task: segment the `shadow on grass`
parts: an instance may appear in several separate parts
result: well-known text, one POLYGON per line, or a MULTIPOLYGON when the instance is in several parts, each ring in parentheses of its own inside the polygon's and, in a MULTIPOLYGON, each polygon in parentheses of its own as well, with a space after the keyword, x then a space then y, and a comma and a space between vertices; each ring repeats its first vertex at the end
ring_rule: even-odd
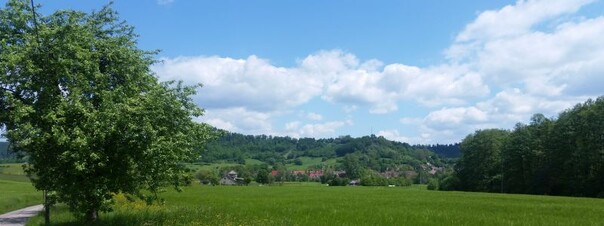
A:
MULTIPOLYGON (((51 213, 51 219, 50 226, 79 226, 83 225, 100 226, 118 225, 123 226, 156 225, 171 225, 166 222, 167 217, 168 217, 166 213, 159 211, 137 211, 133 213, 119 211, 107 213, 100 213, 98 221, 91 223, 87 222, 83 219, 76 218, 68 212, 66 207, 55 207, 51 213), (52 212, 56 213, 53 216, 52 212)), ((43 215, 40 214, 27 225, 32 225, 41 226, 45 225, 43 215)))
MULTIPOLYGON (((97 222, 91 224, 82 220, 78 220, 69 222, 62 222, 52 223, 49 225, 58 226, 79 226, 83 225, 100 226, 118 225, 123 226, 128 226, 151 225, 165 225, 165 218, 157 217, 143 217, 132 215, 125 215, 118 214, 120 215, 115 215, 99 219, 97 222)), ((43 223, 39 225, 44 225, 43 223)))

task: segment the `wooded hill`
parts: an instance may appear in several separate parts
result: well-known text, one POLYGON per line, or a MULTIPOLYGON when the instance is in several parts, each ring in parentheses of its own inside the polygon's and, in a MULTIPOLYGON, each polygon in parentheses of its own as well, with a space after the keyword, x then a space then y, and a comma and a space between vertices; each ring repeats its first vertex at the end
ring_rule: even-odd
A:
POLYGON ((17 156, 16 155, 8 150, 9 148, 9 143, 7 142, 0 142, 0 160, 7 159, 13 159, 17 156))
POLYGON ((460 145, 460 143, 453 143, 455 144, 450 144, 420 145, 413 145, 413 148, 420 149, 426 149, 431 151, 445 158, 457 158, 461 156, 460 145))
POLYGON ((322 158, 322 163, 332 159, 338 159, 340 163, 344 162, 344 156, 350 155, 345 161, 353 161, 358 162, 361 168, 382 172, 389 170, 415 170, 420 169, 422 164, 430 163, 435 166, 444 166, 448 161, 429 149, 438 150, 443 153, 451 153, 450 156, 455 156, 458 151, 458 145, 446 145, 412 146, 408 144, 389 140, 374 135, 355 138, 348 136, 343 136, 336 138, 317 139, 313 138, 297 138, 260 135, 244 135, 236 133, 224 132, 223 136, 207 145, 200 160, 204 163, 229 162, 244 164, 246 159, 255 159, 270 165, 300 163, 300 157, 322 158))

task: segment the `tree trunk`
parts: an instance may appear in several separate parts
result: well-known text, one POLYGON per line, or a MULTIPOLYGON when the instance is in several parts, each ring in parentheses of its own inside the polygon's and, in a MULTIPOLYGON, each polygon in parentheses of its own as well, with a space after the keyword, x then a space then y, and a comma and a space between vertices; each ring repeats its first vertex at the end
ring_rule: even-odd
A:
POLYGON ((89 209, 86 213, 86 219, 88 223, 92 223, 97 221, 98 217, 98 210, 95 208, 91 209, 89 209))

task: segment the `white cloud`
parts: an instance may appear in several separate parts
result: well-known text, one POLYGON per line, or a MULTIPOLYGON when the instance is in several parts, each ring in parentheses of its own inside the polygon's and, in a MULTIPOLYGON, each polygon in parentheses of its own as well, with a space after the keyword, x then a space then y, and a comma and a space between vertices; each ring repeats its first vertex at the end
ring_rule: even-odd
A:
POLYGON ((209 111, 205 122, 236 132, 251 133, 284 134, 298 137, 340 135, 337 130, 353 124, 347 120, 323 121, 323 116, 314 112, 301 113, 280 130, 273 126, 275 117, 291 112, 304 112, 303 108, 313 100, 333 103, 348 114, 362 109, 374 114, 385 114, 397 111, 402 102, 421 105, 430 111, 426 115, 412 118, 402 116, 401 124, 417 126, 418 134, 405 136, 395 129, 382 130, 377 134, 391 139, 413 143, 456 142, 477 128, 511 128, 516 122, 527 121, 534 112, 552 116, 575 104, 602 94, 604 87, 604 23, 604 16, 585 19, 574 14, 593 0, 519 0, 514 4, 495 10, 482 12, 460 32, 445 53, 446 60, 443 64, 420 67, 401 63, 385 64, 376 59, 360 60, 354 54, 336 50, 322 50, 299 60, 294 67, 281 67, 274 65, 268 60, 253 56, 241 59, 214 56, 184 57, 165 59, 163 64, 155 65, 153 69, 161 80, 181 79, 189 83, 202 83, 206 85, 194 99, 209 111), (315 121, 320 123, 306 123, 305 120, 315 121))
POLYGON ((266 134, 275 135, 270 119, 278 113, 272 113, 260 112, 246 109, 242 107, 234 107, 236 108, 212 109, 207 109, 205 115, 200 118, 200 120, 221 129, 227 130, 232 132, 236 132, 248 134, 266 134))
MULTIPOLYGON (((596 77, 595 72, 603 72, 604 68, 602 64, 604 60, 604 43, 600 40, 604 35, 604 16, 599 18, 559 25, 553 32, 547 33, 536 31, 513 38, 508 39, 487 41, 483 49, 477 49, 478 57, 475 62, 482 73, 492 75, 497 82, 511 83, 519 79, 539 79, 544 83, 553 85, 562 88, 556 95, 565 89, 564 85, 573 81, 589 79, 596 77)), ((532 88, 528 85, 527 89, 532 88)))
MULTIPOLYGON (((341 66, 333 68, 338 68, 337 72, 329 74, 331 79, 326 82, 326 89, 321 98, 331 102, 345 103, 353 105, 371 105, 370 113, 379 114, 389 113, 397 110, 399 101, 416 101, 424 105, 433 106, 448 104, 460 104, 465 103, 465 99, 483 97, 489 93, 489 88, 483 83, 480 75, 470 71, 465 66, 447 65, 441 65, 423 69, 417 67, 400 64, 390 64, 384 66, 381 71, 378 66, 352 67, 345 71, 341 66)), ((349 62, 348 65, 353 66, 359 65, 358 60, 348 55, 340 54, 341 62, 349 62)), ((383 65, 376 60, 372 60, 360 65, 383 65)), ((344 63, 331 63, 335 65, 344 65, 344 63)))
POLYGON ((310 55, 305 58, 301 61, 299 66, 306 71, 314 74, 318 74, 329 79, 334 79, 338 73, 346 72, 353 68, 357 68, 359 65, 359 61, 355 55, 338 50, 332 50, 330 51, 322 50, 314 54, 310 55))
MULTIPOLYGON (((573 16, 581 7, 593 1, 589 0, 568 1, 564 0, 547 1, 543 0, 521 1, 498 10, 483 12, 460 32, 451 47, 445 52, 450 61, 450 65, 457 65, 463 69, 457 69, 468 75, 467 79, 459 79, 457 83, 468 83, 460 87, 472 87, 471 82, 481 80, 478 84, 489 85, 482 91, 500 90, 492 95, 477 101, 468 101, 469 97, 458 96, 467 103, 451 106, 456 100, 450 100, 440 110, 433 110, 420 120, 413 118, 402 118, 402 124, 417 125, 420 132, 440 141, 457 141, 478 128, 512 128, 515 123, 528 121, 533 113, 541 113, 554 118, 559 112, 585 100, 602 94, 604 86, 604 43, 604 17, 584 18, 573 16)), ((429 83, 437 83, 438 80, 429 83)))
POLYGON ((290 122, 286 123, 285 127, 286 131, 293 131, 298 129, 301 123, 302 122, 296 121, 292 121, 294 122, 290 122))
POLYGON ((604 36, 604 17, 588 18, 573 16, 580 8, 594 1, 591 0, 535 0, 533 1, 519 1, 514 5, 507 6, 499 10, 483 12, 460 33, 453 44, 447 51, 447 56, 455 62, 465 65, 480 74, 486 83, 504 88, 519 88, 532 95, 545 96, 555 96, 600 95, 603 86, 594 85, 594 81, 604 82, 601 75, 604 71, 604 42, 601 41, 604 36), (549 26, 542 26, 545 22, 549 26))
POLYGON ((336 135, 335 131, 337 129, 347 125, 351 125, 353 123, 349 121, 332 121, 330 122, 321 123, 313 124, 307 124, 301 127, 300 132, 300 136, 303 137, 322 137, 327 135, 334 136, 336 135))
POLYGON ((381 136, 389 140, 397 141, 412 144, 427 144, 432 142, 432 141, 429 134, 420 134, 416 136, 405 136, 400 133, 399 130, 395 129, 390 129, 392 130, 383 130, 379 131, 376 135, 381 136))
POLYGON ((237 59, 217 57, 180 57, 172 59, 163 59, 163 64, 154 65, 153 70, 157 73, 161 80, 182 80, 192 84, 203 83, 204 87, 200 91, 196 98, 201 105, 208 108, 223 108, 240 107, 260 111, 268 111, 291 108, 307 102, 313 97, 320 94, 323 86, 322 82, 313 76, 307 76, 295 68, 276 67, 266 60, 251 56, 246 59, 237 59))
POLYGON ((486 96, 490 91, 488 86, 483 83, 481 74, 469 71, 466 67, 455 65, 442 65, 424 70, 421 74, 410 81, 408 86, 403 95, 408 98, 412 99, 416 99, 421 103, 428 106, 449 105, 454 105, 463 104, 470 100, 486 96))
POLYGON ((354 55, 337 50, 322 51, 306 57, 295 67, 286 68, 272 65, 268 60, 252 56, 245 59, 237 59, 213 56, 209 57, 188 57, 166 58, 162 62, 152 67, 161 80, 182 80, 190 84, 203 83, 204 87, 195 98, 203 106, 209 108, 224 108, 243 107, 250 110, 267 111, 290 109, 306 103, 316 96, 331 102, 351 106, 370 106, 369 112, 377 114, 389 113, 398 110, 398 102, 403 100, 414 101, 429 105, 438 105, 450 103, 463 103, 464 98, 483 96, 490 91, 482 82, 480 75, 470 72, 462 66, 441 66, 425 69, 399 64, 386 65, 381 71, 382 62, 375 60, 360 62, 354 55))
POLYGON ((440 110, 431 112, 426 116, 425 120, 432 125, 439 127, 445 125, 448 127, 452 127, 457 126, 461 124, 470 124, 483 122, 488 120, 487 113, 475 107, 458 107, 454 108, 444 108, 440 110))
POLYGON ((586 4, 593 2, 595 0, 519 0, 513 5, 508 5, 499 10, 490 10, 483 12, 472 22, 468 24, 460 34, 456 38, 456 42, 480 41, 511 37, 529 32, 531 28, 549 19, 557 17, 561 15, 573 13, 586 4))
POLYGON ((317 113, 311 112, 310 111, 307 115, 307 116, 310 120, 317 121, 321 121, 323 118, 323 116, 317 113))
POLYGON ((377 135, 378 137, 381 136, 389 140, 397 141, 402 142, 409 142, 409 138, 401 135, 398 130, 380 130, 382 131, 378 131, 377 135))
POLYGON ((294 137, 332 137, 336 135, 336 130, 345 126, 350 126, 354 123, 350 120, 345 121, 333 121, 321 123, 311 123, 302 125, 302 123, 298 121, 288 122, 285 126, 286 130, 281 133, 294 137))
POLYGON ((574 104, 582 102, 589 98, 584 96, 580 97, 563 97, 550 98, 538 96, 534 96, 528 93, 524 93, 518 89, 512 89, 499 92, 492 98, 485 101, 479 102, 472 106, 448 108, 444 108, 430 112, 424 119, 406 118, 401 119, 401 123, 410 123, 418 126, 420 132, 424 134, 428 134, 436 139, 435 141, 448 143, 461 141, 459 140, 477 129, 492 128, 496 128, 511 129, 518 122, 527 122, 534 113, 542 113, 548 117, 555 117, 561 110, 571 108, 574 104))

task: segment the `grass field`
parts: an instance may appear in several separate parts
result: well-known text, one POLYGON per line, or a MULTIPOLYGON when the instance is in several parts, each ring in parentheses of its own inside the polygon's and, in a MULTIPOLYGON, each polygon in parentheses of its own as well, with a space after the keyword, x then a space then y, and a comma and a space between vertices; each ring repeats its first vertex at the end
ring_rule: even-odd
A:
POLYGON ((0 164, 0 213, 3 213, 29 206, 42 203, 42 193, 35 190, 28 178, 24 175, 21 164, 0 164))
MULTIPOLYGON (((604 200, 600 199, 478 193, 426 191, 423 186, 389 188, 385 187, 326 187, 311 183, 287 184, 283 186, 215 187, 204 187, 197 185, 185 188, 183 193, 170 192, 163 194, 165 205, 147 207, 141 203, 130 203, 119 197, 115 212, 101 215, 100 225, 600 225, 604 224, 604 200)), ((83 223, 75 221, 66 211, 64 207, 57 207, 53 213, 53 225, 77 225, 83 223)), ((27 225, 42 225, 42 217, 37 217, 27 225)))
POLYGON ((337 158, 328 159, 327 161, 323 162, 322 163, 322 158, 318 157, 313 158, 309 157, 301 157, 299 158, 302 162, 302 165, 297 165, 290 163, 291 164, 286 164, 287 169, 290 170, 305 170, 312 166, 320 166, 323 164, 326 166, 332 166, 336 165, 337 158))
POLYGON ((0 174, 17 175, 26 175, 24 174, 22 166, 23 164, 16 163, 12 163, 10 164, 0 164, 0 174))
MULTIPOLYGON (((200 170, 217 170, 226 167, 232 167, 240 165, 240 164, 235 163, 231 163, 219 162, 220 163, 204 164, 188 164, 189 168, 195 171, 200 170)), ((263 162, 255 159, 245 159, 245 165, 259 165, 264 164, 263 162)))
MULTIPOLYGON (((301 162, 302 160, 302 165, 298 165, 291 163, 285 165, 288 170, 306 170, 314 166, 319 166, 323 165, 328 166, 335 166, 338 158, 333 158, 326 161, 322 163, 322 158, 318 157, 313 158, 309 157, 300 157, 301 162)), ((188 166, 195 171, 202 169, 203 170, 216 170, 225 167, 231 167, 240 165, 236 163, 232 163, 218 162, 220 163, 204 164, 189 164, 188 166)), ((260 165, 267 164, 259 160, 253 159, 245 159, 245 165, 260 165)))

